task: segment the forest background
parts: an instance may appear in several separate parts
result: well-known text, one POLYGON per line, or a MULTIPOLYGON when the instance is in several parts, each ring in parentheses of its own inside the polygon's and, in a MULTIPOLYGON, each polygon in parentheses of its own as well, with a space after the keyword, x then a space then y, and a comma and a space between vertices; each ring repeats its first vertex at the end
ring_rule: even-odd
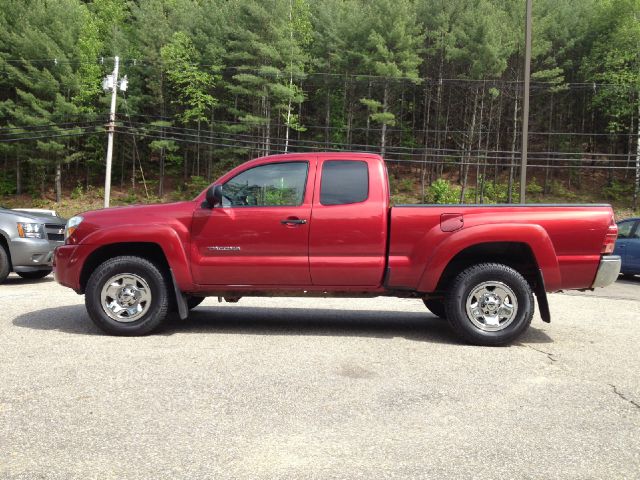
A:
MULTIPOLYGON (((93 0, 0 0, 0 204, 7 206, 53 207, 66 215, 101 206, 104 189, 106 138, 110 94, 102 89, 103 78, 113 70, 115 56, 120 56, 120 75, 128 77, 128 91, 119 93, 113 169, 113 204, 166 201, 193 197, 224 171, 248 159, 279 152, 364 151, 383 153, 390 171, 394 203, 519 203, 519 174, 522 114, 525 0, 93 0)), ((611 202, 620 217, 632 215, 639 208, 640 166, 640 0, 534 0, 531 100, 527 202, 611 202)))

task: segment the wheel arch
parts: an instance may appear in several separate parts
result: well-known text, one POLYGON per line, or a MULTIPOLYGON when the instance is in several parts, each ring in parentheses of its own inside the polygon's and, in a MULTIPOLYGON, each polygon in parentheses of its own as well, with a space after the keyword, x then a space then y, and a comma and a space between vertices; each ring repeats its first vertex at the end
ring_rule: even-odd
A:
POLYGON ((445 241, 440 243, 432 253, 424 269, 418 288, 419 292, 434 292, 445 288, 455 275, 455 271, 459 272, 470 265, 481 263, 500 263, 510 266, 523 275, 533 287, 543 278, 544 287, 549 291, 557 290, 561 284, 561 276, 556 253, 553 245, 545 230, 540 225, 524 224, 505 225, 497 224, 495 225, 480 225, 465 229, 452 235, 445 241))
POLYGON ((135 256, 147 259, 158 266, 170 276, 171 269, 165 253, 159 244, 151 242, 119 242, 105 245, 94 250, 85 260, 80 275, 80 282, 81 292, 84 292, 91 273, 101 264, 108 259, 120 256, 135 256))
POLYGON ((482 263, 496 263, 508 266, 519 272, 533 288, 537 284, 539 267, 533 252, 528 244, 521 242, 508 242, 486 242, 472 245, 457 253, 448 263, 442 273, 437 284, 436 290, 445 291, 457 275, 457 274, 471 266, 482 263))

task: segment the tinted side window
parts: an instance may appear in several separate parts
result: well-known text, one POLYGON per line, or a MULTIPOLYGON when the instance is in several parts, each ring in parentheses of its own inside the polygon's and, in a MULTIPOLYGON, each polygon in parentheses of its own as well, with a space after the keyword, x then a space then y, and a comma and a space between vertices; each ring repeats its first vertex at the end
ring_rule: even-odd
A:
POLYGON ((628 221, 626 222, 622 222, 618 224, 618 238, 629 238, 634 225, 634 221, 628 221))
POLYGON ((270 164, 252 168, 237 175, 223 185, 223 206, 297 206, 302 204, 306 185, 308 162, 288 162, 286 163, 270 164))
POLYGON ((349 204, 363 202, 368 198, 369 182, 368 167, 366 162, 358 161, 327 161, 323 163, 320 199, 321 205, 330 205, 349 204))
POLYGON ((640 239, 640 222, 636 222, 637 226, 635 231, 631 237, 631 238, 636 239, 640 239))

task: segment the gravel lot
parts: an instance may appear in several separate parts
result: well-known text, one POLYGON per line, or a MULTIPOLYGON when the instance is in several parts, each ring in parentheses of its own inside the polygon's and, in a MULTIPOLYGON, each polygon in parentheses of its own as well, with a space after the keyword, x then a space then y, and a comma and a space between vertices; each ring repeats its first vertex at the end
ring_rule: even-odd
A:
POLYGON ((220 304, 209 298, 185 322, 173 321, 164 333, 144 338, 116 338, 100 334, 85 314, 83 298, 47 279, 30 283, 12 275, 0 288, 0 478, 120 479, 125 478, 365 478, 640 478, 640 280, 622 282, 593 294, 555 294, 550 297, 553 319, 549 326, 536 317, 523 341, 506 348, 482 348, 460 344, 445 324, 428 314, 420 301, 391 299, 243 299, 237 304, 220 304))

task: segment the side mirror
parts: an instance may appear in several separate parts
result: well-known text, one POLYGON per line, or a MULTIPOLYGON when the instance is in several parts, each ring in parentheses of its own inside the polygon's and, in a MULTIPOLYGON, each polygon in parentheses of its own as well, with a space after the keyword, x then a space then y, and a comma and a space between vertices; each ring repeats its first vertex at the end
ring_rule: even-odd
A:
POLYGON ((218 205, 222 205, 222 185, 213 185, 206 191, 206 202, 209 208, 213 208, 218 205))

